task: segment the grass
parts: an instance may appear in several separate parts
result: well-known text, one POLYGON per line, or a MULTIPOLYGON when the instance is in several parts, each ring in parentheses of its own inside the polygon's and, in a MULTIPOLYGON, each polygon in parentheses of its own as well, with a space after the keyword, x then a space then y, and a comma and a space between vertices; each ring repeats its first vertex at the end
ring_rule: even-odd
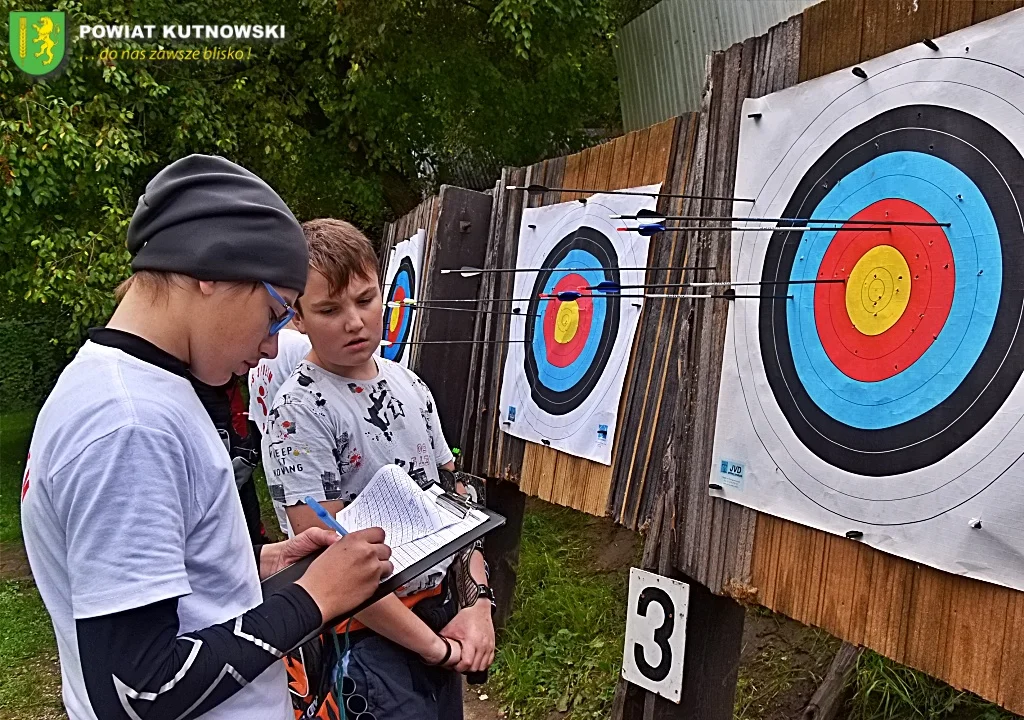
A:
POLYGON ((20 493, 26 457, 32 430, 38 410, 33 409, 0 415, 0 542, 17 541, 21 540, 20 517, 20 493))
POLYGON ((766 718, 791 717, 803 710, 793 705, 801 693, 817 687, 840 645, 839 641, 820 629, 798 625, 764 608, 754 607, 747 611, 747 623, 755 625, 764 636, 759 646, 743 662, 740 668, 734 706, 734 720, 762 720, 766 718))
POLYGON ((532 502, 524 523, 514 611, 502 636, 489 687, 498 696, 507 714, 514 717, 543 717, 553 710, 567 712, 565 718, 607 717, 622 658, 628 570, 602 574, 591 569, 593 547, 588 529, 594 521, 577 512, 532 502))
POLYGON ((860 656, 855 678, 855 693, 852 703, 851 720, 1010 720, 1018 717, 968 692, 959 691, 936 679, 898 664, 871 651, 867 651, 860 656))
MULTIPOLYGON (((50 620, 34 584, 28 579, 0 579, 0 718, 41 719, 63 717, 55 640, 50 620)), ((0 543, 16 543, 21 541, 20 516, 20 493, 25 461, 37 410, 27 410, 0 415, 0 543)))
POLYGON ((38 593, 31 581, 1 580, 0 585, 0 718, 17 718, 22 720, 64 717, 60 687, 60 676, 57 664, 57 654, 52 626, 38 593))

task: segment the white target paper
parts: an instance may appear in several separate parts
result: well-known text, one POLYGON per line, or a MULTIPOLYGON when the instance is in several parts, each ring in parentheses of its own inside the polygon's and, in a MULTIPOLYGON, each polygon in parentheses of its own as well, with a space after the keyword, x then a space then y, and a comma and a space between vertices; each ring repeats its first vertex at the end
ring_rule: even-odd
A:
POLYGON ((712 493, 768 513, 840 535, 863 533, 862 541, 884 551, 956 573, 1024 590, 1024 393, 1020 381, 1024 360, 1024 188, 1024 79, 1019 71, 1024 35, 1024 14, 1018 11, 935 40, 938 52, 918 44, 863 64, 866 80, 846 70, 743 104, 736 197, 756 198, 756 203, 735 203, 735 216, 823 218, 846 221, 843 230, 794 233, 752 230, 733 233, 732 278, 736 281, 817 281, 813 283, 767 285, 761 291, 793 296, 789 299, 736 301, 730 309, 710 483, 712 493), (946 223, 937 226, 871 227, 886 220, 946 223))
POLYGON ((416 314, 414 307, 401 305, 402 300, 418 298, 422 284, 421 278, 426 240, 426 229, 419 229, 413 236, 396 244, 391 252, 384 280, 383 295, 384 302, 383 339, 394 344, 380 348, 380 355, 408 367, 411 349, 407 342, 412 340, 416 314), (388 303, 396 303, 392 308, 388 303))
MULTIPOLYGON (((523 210, 516 268, 541 270, 516 274, 513 297, 520 300, 511 304, 510 339, 500 394, 501 428, 509 434, 610 466, 623 383, 643 303, 643 290, 629 288, 621 293, 605 293, 592 288, 602 281, 636 286, 644 283, 645 271, 617 269, 647 267, 649 238, 616 228, 637 225, 635 221, 611 220, 611 214, 635 215, 641 209, 655 210, 657 197, 595 194, 584 204, 575 201, 523 210), (585 296, 566 301, 544 296, 575 289, 585 296)), ((659 193, 659 184, 633 189, 639 192, 659 193)))

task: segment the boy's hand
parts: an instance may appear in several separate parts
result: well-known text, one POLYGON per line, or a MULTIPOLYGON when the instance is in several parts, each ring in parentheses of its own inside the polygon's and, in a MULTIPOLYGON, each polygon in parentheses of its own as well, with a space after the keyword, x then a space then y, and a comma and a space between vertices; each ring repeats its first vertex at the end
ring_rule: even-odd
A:
POLYGON ((353 609, 371 596, 377 589, 382 577, 388 577, 394 570, 390 561, 391 549, 384 543, 385 533, 381 528, 376 527, 351 533, 339 539, 311 564, 304 575, 296 583, 307 591, 320 608, 323 620, 328 621, 353 609))
POLYGON ((461 644, 461 659, 452 668, 461 673, 484 671, 491 665, 494 659, 495 643, 494 629, 491 618, 491 606, 488 601, 481 599, 471 606, 460 610, 454 619, 441 630, 440 634, 453 640, 458 640, 461 644))

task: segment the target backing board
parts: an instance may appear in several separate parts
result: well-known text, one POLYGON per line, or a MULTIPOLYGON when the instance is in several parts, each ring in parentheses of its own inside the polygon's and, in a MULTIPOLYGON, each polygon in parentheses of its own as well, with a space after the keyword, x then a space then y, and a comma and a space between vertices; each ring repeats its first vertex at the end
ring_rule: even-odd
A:
POLYGON ((402 301, 409 298, 415 299, 419 297, 424 250, 426 243, 426 229, 419 229, 415 235, 396 244, 390 255, 383 288, 384 312, 382 338, 394 344, 380 348, 380 355, 408 367, 410 352, 407 343, 412 339, 415 317, 415 307, 408 305, 401 305, 402 301), (398 303, 393 307, 389 307, 389 303, 398 303))
POLYGON ((938 52, 920 43, 861 65, 867 80, 845 70, 743 104, 736 197, 756 198, 754 205, 735 203, 735 216, 839 220, 805 225, 840 229, 744 231, 732 235, 732 279, 763 282, 778 298, 736 302, 730 308, 711 477, 712 494, 825 531, 857 538, 883 551, 959 574, 1024 590, 1024 391, 1020 383, 1024 360, 1024 77, 1018 69, 1024 40, 1024 13, 1017 11, 935 40, 938 52))
MULTIPOLYGON (((603 292, 594 288, 600 283, 643 285, 646 271, 637 268, 647 267, 649 238, 617 228, 637 223, 610 219, 613 214, 633 215, 642 209, 655 210, 657 197, 595 194, 584 205, 576 201, 523 210, 516 267, 533 271, 516 273, 512 309, 509 346, 500 393, 501 427, 508 434, 610 466, 618 411, 626 371, 643 303, 642 291, 603 292), (566 291, 579 291, 583 297, 563 301, 555 296, 566 291)), ((639 192, 659 193, 659 184, 632 189, 639 192)))

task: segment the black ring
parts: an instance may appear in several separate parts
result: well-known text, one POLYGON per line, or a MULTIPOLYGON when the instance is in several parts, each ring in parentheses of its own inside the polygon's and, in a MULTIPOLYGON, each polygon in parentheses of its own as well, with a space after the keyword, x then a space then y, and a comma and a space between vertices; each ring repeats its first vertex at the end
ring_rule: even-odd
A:
MULTIPOLYGON (((818 159, 801 180, 781 216, 808 218, 835 183, 872 159, 891 152, 910 150, 934 155, 959 168, 981 191, 997 224, 1002 252, 1002 290, 994 325, 981 354, 958 388, 943 403, 911 420, 882 430, 865 430, 841 423, 826 413, 808 395, 795 370, 789 339, 787 311, 785 300, 761 300, 759 318, 760 349, 770 387, 782 411, 799 439, 811 452, 835 467, 866 476, 886 476, 908 472, 937 463, 984 427, 1004 403, 1024 371, 1024 342, 1020 330, 1024 307, 1024 228, 1018 208, 1024 207, 1024 194, 1018 180, 1024 176, 1024 159, 1011 142, 991 125, 972 115, 948 107, 912 105, 886 111, 847 132, 818 159)), ((765 256, 762 279, 770 283, 790 279, 802 235, 799 231, 774 232, 765 256)))
MULTIPOLYGON (((554 269, 538 272, 529 301, 524 338, 525 371, 532 398, 539 408, 552 415, 564 415, 579 407, 590 395, 600 380, 613 351, 618 332, 620 309, 618 295, 610 295, 610 300, 593 299, 607 304, 602 328, 591 328, 591 332, 602 332, 594 360, 579 380, 567 390, 557 391, 544 385, 539 378, 538 364, 533 348, 533 339, 541 301, 540 297, 554 269)), ((580 226, 559 241, 540 265, 545 268, 553 268, 573 250, 582 250, 592 254, 604 269, 604 279, 619 284, 617 252, 611 242, 603 233, 589 226, 580 226)))

